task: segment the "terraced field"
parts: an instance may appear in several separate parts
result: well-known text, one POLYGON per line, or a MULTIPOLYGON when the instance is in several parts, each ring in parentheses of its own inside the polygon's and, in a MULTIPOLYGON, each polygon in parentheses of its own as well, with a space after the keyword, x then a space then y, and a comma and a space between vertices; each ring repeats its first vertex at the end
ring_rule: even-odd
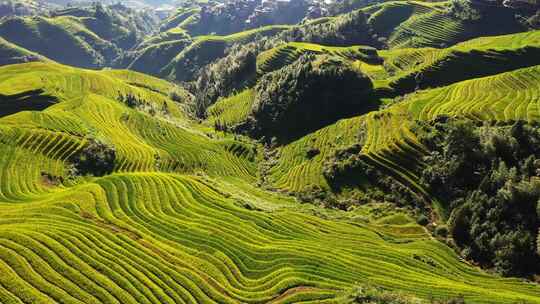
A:
MULTIPOLYGON (((173 87, 166 82, 131 72, 97 72, 74 69, 65 66, 46 64, 30 64, 19 66, 6 66, 3 71, 0 89, 6 96, 39 88, 47 95, 57 96, 58 102, 41 114, 29 116, 25 111, 5 118, 3 126, 20 129, 20 120, 30 133, 35 129, 46 129, 52 131, 51 136, 57 131, 66 131, 78 137, 89 137, 105 140, 116 148, 117 161, 115 165, 117 171, 152 171, 156 170, 188 172, 204 169, 207 173, 245 175, 246 178, 253 175, 254 166, 241 155, 237 156, 226 150, 235 143, 225 140, 213 141, 201 132, 189 128, 183 109, 167 98, 167 91, 173 87), (119 97, 129 95, 136 96, 145 102, 134 110, 119 102, 119 97), (67 126, 57 130, 47 123, 55 119, 54 125, 67 126)), ((17 141, 17 136, 11 136, 12 141, 17 141)))
POLYGON ((305 191, 311 189, 326 189, 330 188, 322 173, 324 161, 338 148, 347 146, 356 142, 365 123, 364 119, 358 117, 339 121, 335 124, 308 135, 280 149, 278 162, 271 169, 269 173, 271 182, 273 186, 285 191, 305 191), (318 149, 321 153, 310 159, 305 152, 311 149, 318 149))
POLYGON ((351 60, 374 61, 378 59, 376 50, 370 47, 362 46, 340 47, 323 46, 323 45, 308 43, 290 42, 264 52, 259 55, 257 59, 257 72, 259 76, 279 69, 290 64, 299 58, 304 54, 310 53, 313 54, 327 54, 336 56, 351 60))
POLYGON ((43 196, 39 200, 18 204, 3 204, 0 235, 2 278, 2 299, 38 303, 60 302, 151 303, 235 303, 294 302, 301 301, 334 302, 342 290, 361 280, 368 280, 375 284, 414 292, 419 294, 441 296, 466 292, 473 300, 494 299, 501 303, 519 297, 535 301, 536 287, 511 280, 487 280, 499 287, 496 292, 486 284, 470 286, 490 278, 457 261, 455 256, 442 245, 422 238, 409 242, 399 234, 380 237, 375 226, 325 220, 298 212, 283 210, 270 213, 251 211, 241 208, 197 178, 166 174, 133 173, 117 174, 43 196), (333 248, 332 252, 321 253, 328 246, 333 248), (513 293, 501 294, 512 287, 513 293), (453 280, 460 276, 460 283, 453 280))
MULTIPOLYGON (((363 48, 336 48, 304 43, 289 43, 261 54, 257 59, 259 75, 275 70, 290 63, 306 52, 333 54, 355 60, 355 64, 374 81, 376 87, 387 87, 398 91, 410 85, 412 91, 425 76, 424 85, 432 84, 427 80, 438 79, 441 89, 427 90, 408 96, 405 100, 383 111, 371 113, 363 117, 345 120, 314 133, 279 149, 279 156, 269 173, 271 186, 284 191, 300 192, 312 189, 328 189, 328 185, 322 174, 323 163, 336 149, 355 143, 362 127, 368 131, 363 149, 367 161, 379 168, 429 201, 430 197, 418 183, 418 175, 424 166, 420 160, 426 151, 409 128, 414 119, 430 120, 440 114, 476 117, 481 114, 483 119, 536 119, 537 67, 520 70, 518 68, 535 64, 533 53, 538 51, 539 31, 525 33, 479 38, 445 49, 424 48, 416 49, 403 49, 377 52, 363 48), (311 149, 318 149, 321 153, 310 159, 305 152, 311 149), (494 76, 460 82, 460 80, 477 77, 485 74, 494 76), (372 60, 378 56, 382 57, 381 64, 372 60), (504 74, 500 72, 514 69, 518 70, 504 74), (444 83, 456 83, 448 87, 444 83)), ((252 100, 246 92, 220 101, 210 108, 208 123, 215 124, 218 120, 222 126, 234 126, 247 118, 252 100)), ((441 217, 446 217, 446 212, 433 200, 435 208, 441 217)))
POLYGON ((206 123, 212 126, 216 125, 231 127, 245 121, 251 112, 251 110, 254 100, 254 89, 246 89, 246 90, 228 98, 219 100, 207 110, 208 117, 206 123))
POLYGON ((408 108, 415 118, 424 119, 429 119, 441 114, 465 116, 483 120, 494 120, 503 121, 518 120, 537 121, 540 117, 538 105, 539 98, 538 94, 540 82, 540 65, 488 77, 466 81, 438 89, 421 92, 411 97, 412 101, 408 108))
MULTIPOLYGON (((253 144, 207 133, 185 115, 183 107, 168 100, 167 93, 176 88, 167 82, 137 73, 125 71, 88 71, 55 64, 32 63, 0 67, 0 95, 12 96, 37 89, 44 96, 55 96, 53 104, 41 111, 24 111, 0 118, 0 297, 2 303, 347 303, 347 291, 356 286, 367 284, 414 295, 426 299, 431 296, 442 299, 462 294, 470 303, 505 303, 521 300, 540 304, 540 286, 519 280, 497 278, 463 262, 447 247, 433 239, 408 216, 402 212, 372 216, 365 206, 349 212, 323 210, 313 206, 299 205, 291 198, 255 188, 257 152, 253 144), (98 138, 116 149, 113 173, 105 176, 74 176, 71 172, 71 158, 98 138), (128 93, 146 102, 130 108, 119 98, 128 93)), ((325 185, 318 174, 321 160, 337 146, 353 143, 360 130, 377 117, 361 117, 341 121, 285 147, 281 152, 283 163, 273 168, 270 177, 285 188, 298 189, 307 185, 325 185), (303 153, 306 147, 319 147, 322 153, 308 162, 303 153)), ((369 137, 365 150, 382 142, 392 145, 392 137, 382 132, 369 137)), ((224 116, 226 105, 217 103, 210 113, 231 123, 244 114, 224 116)))
MULTIPOLYGON (((424 164, 420 161, 426 151, 409 128, 415 119, 430 120, 440 115, 456 116, 484 120, 509 121, 523 119, 533 122, 539 120, 538 101, 539 69, 535 60, 540 57, 530 55, 538 50, 539 31, 518 34, 479 38, 445 49, 424 48, 420 49, 403 49, 377 52, 384 60, 383 64, 372 64, 357 60, 358 67, 371 77, 377 87, 405 87, 408 80, 413 80, 412 90, 424 76, 426 85, 428 80, 437 79, 439 88, 422 90, 408 95, 401 101, 384 110, 371 113, 362 117, 342 121, 281 148, 279 157, 269 173, 272 186, 284 191, 301 192, 313 189, 330 189, 322 174, 324 160, 337 149, 358 142, 357 136, 363 127, 366 131, 366 138, 363 148, 363 153, 367 161, 432 203, 439 216, 445 219, 449 214, 417 183, 424 164), (321 153, 310 159, 306 152, 311 149, 318 149, 321 153), (460 82, 460 78, 473 78, 460 82), (483 75, 493 75, 485 77, 475 78, 483 75), (445 86, 445 82, 454 84, 445 86)), ((284 47, 279 55, 290 49, 284 47)), ((272 62, 268 59, 261 62, 272 62)))
MULTIPOLYGON (((426 48, 414 49, 405 49, 386 51, 380 51, 379 55, 384 59, 384 69, 386 73, 373 74, 373 78, 386 81, 389 86, 399 90, 411 90, 416 86, 423 88, 441 86, 468 79, 491 75, 539 64, 540 44, 540 31, 533 31, 524 33, 478 38, 443 49, 426 48)), ((370 73, 369 69, 365 72, 370 73)))
POLYGON ((369 16, 368 23, 377 36, 384 37, 390 49, 430 47, 439 48, 448 47, 464 41, 478 37, 517 33, 525 30, 512 17, 511 11, 495 6, 479 6, 475 8, 481 10, 482 14, 491 17, 482 19, 476 22, 465 20, 456 16, 451 13, 451 2, 398 1, 388 1, 361 9, 369 16))

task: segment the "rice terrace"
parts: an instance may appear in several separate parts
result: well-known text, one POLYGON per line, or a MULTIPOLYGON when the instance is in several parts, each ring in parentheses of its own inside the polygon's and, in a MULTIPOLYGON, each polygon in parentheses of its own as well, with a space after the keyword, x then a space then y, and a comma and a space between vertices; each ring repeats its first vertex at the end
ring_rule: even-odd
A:
POLYGON ((540 2, 532 0, 157 0, 128 1, 6 0, 0 2, 0 304, 76 303, 338 303, 393 304, 540 303, 540 2))

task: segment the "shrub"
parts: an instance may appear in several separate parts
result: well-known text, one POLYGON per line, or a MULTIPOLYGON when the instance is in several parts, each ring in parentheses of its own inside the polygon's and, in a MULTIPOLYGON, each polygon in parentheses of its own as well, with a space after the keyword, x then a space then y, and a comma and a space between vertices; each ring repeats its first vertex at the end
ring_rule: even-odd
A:
POLYGON ((481 12, 476 8, 473 5, 471 1, 463 0, 453 0, 450 6, 449 13, 453 16, 462 20, 469 21, 474 21, 478 20, 482 18, 481 12))
POLYGON ((116 152, 113 146, 111 146, 97 139, 90 139, 83 149, 80 150, 70 158, 74 170, 73 175, 88 175, 101 176, 112 173, 116 157, 116 152))
POLYGON ((367 16, 363 11, 359 10, 347 14, 339 16, 329 21, 321 23, 307 24, 303 26, 295 28, 282 34, 281 38, 286 41, 309 42, 318 44, 339 46, 364 45, 379 46, 378 41, 372 38, 369 32, 369 27, 367 23, 367 16))
POLYGON ((428 225, 429 224, 429 220, 426 216, 422 214, 423 215, 418 216, 417 220, 416 221, 419 225, 424 226, 428 225))
POLYGON ((448 227, 444 225, 440 225, 435 228, 435 235, 440 236, 438 237, 446 238, 448 235, 448 227))

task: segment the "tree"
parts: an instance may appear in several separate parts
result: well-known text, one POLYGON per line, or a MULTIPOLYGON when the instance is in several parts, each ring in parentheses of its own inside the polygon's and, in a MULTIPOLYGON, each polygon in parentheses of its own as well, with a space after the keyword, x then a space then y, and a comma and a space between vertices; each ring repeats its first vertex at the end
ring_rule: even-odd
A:
POLYGON ((260 80, 255 88, 256 94, 252 110, 252 114, 255 123, 252 132, 255 136, 275 136, 282 141, 294 138, 333 122, 338 119, 353 114, 360 114, 378 106, 364 101, 367 94, 371 92, 372 86, 371 80, 353 67, 350 63, 339 58, 326 56, 304 55, 297 61, 277 71, 266 74, 260 80))

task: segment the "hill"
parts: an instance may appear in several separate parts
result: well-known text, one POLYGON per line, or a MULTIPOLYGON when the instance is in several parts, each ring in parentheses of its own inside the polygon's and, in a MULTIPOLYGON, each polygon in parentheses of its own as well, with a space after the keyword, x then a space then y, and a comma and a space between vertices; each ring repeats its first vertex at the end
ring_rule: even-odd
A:
MULTIPOLYGON (((532 31, 522 33, 478 38, 467 41, 448 48, 441 49, 433 48, 411 48, 391 50, 378 50, 364 46, 342 47, 331 47, 315 44, 294 42, 282 44, 258 55, 256 74, 258 79, 267 73, 278 70, 292 63, 305 54, 325 54, 335 56, 351 62, 362 72, 369 76, 373 83, 375 89, 379 91, 379 98, 385 99, 391 96, 397 96, 412 92, 419 89, 440 87, 465 80, 485 76, 493 75, 539 64, 536 60, 539 51, 540 31, 532 31)), ((234 123, 215 117, 218 112, 211 111, 211 122, 220 121, 229 127, 242 122, 237 115, 234 123)), ((234 108, 220 110, 219 115, 231 116, 234 108)), ((243 120, 247 119, 249 111, 243 109, 243 120)), ((229 103, 224 99, 222 103, 229 103)))
MULTIPOLYGON (((221 99, 207 110, 207 124, 221 130, 246 133, 246 126, 256 120, 257 96, 261 80, 268 73, 286 74, 286 69, 307 53, 331 55, 357 67, 359 71, 372 79, 374 92, 367 102, 383 105, 380 110, 351 118, 342 114, 342 119, 310 134, 306 133, 290 142, 271 141, 264 137, 270 148, 262 169, 261 182, 268 188, 290 193, 305 201, 315 201, 330 207, 346 209, 361 202, 384 200, 421 209, 432 217, 435 224, 456 229, 456 218, 463 216, 459 208, 475 190, 493 194, 481 187, 482 183, 470 177, 483 171, 484 176, 506 175, 477 159, 472 155, 485 154, 483 159, 496 163, 498 147, 506 147, 508 155, 520 155, 517 159, 502 157, 505 166, 523 169, 525 159, 533 160, 537 158, 531 143, 509 144, 522 138, 507 134, 509 129, 519 128, 520 124, 510 128, 515 122, 524 121, 534 130, 538 120, 535 93, 538 89, 538 63, 534 59, 537 51, 538 31, 517 34, 478 38, 444 49, 426 48, 377 51, 372 49, 352 48, 334 48, 310 44, 289 43, 260 54, 257 59, 257 85, 221 99), (463 154, 453 155, 447 147, 454 133, 444 132, 470 132, 457 138, 478 142, 475 149, 458 152, 463 154), (475 167, 469 163, 477 163, 481 168, 467 174, 451 166, 475 167), (453 185, 454 181, 460 185, 444 187, 437 183, 453 185), (471 180, 472 185, 465 186, 464 180, 471 180), (459 121, 465 121, 466 128, 460 126, 459 121)), ((506 260, 497 266, 494 261, 495 257, 475 257, 485 267, 497 267, 501 272, 516 274, 534 270, 536 263, 524 265, 506 260)), ((538 224, 530 224, 531 240, 523 251, 535 256, 538 224)), ((525 181, 517 187, 526 187, 536 179, 536 173, 528 173, 515 179, 525 181)), ((282 121, 278 127, 288 134, 294 133, 296 120, 290 119, 291 124, 282 121)), ((285 90, 275 95, 276 100, 285 100, 289 91, 285 90)), ((481 250, 476 248, 462 254, 470 259, 481 250)), ((269 114, 276 122, 280 115, 277 110, 269 114)), ((451 236, 458 240, 462 236, 453 232, 451 236)), ((532 193, 532 210, 537 207, 532 193)), ((493 221, 501 225, 504 217, 493 221)), ((523 262, 537 259, 521 257, 523 262)), ((470 239, 459 246, 469 246, 470 239)), ((269 136, 279 136, 279 132, 275 131, 269 136)), ((264 86, 276 88, 277 83, 264 86)), ((461 141, 457 147, 467 146, 461 141)), ((511 216, 520 216, 518 210, 511 216)))
POLYGON ((322 302, 349 301, 353 287, 361 297, 365 289, 356 284, 368 281, 383 295, 381 288, 408 293, 420 298, 448 299, 460 295, 475 303, 503 303, 520 299, 535 302, 540 301, 538 286, 518 280, 497 278, 462 262, 449 248, 434 240, 403 211, 383 206, 364 206, 348 213, 306 206, 300 208, 292 199, 250 186, 256 175, 257 146, 206 130, 192 122, 186 112, 186 94, 179 105, 168 98, 169 91, 183 91, 164 81, 129 71, 88 71, 54 64, 30 63, 0 68, 0 90, 4 101, 14 105, 24 101, 14 98, 41 88, 40 94, 54 101, 45 109, 19 112, 2 117, 0 173, 11 176, 0 183, 0 253, 0 287, 2 301, 45 303, 53 301, 145 303, 156 302, 296 302, 300 300, 322 302), (19 161, 25 161, 25 167, 15 166, 19 161))
POLYGON ((401 1, 395 2, 390 1, 363 9, 370 15, 368 22, 376 35, 385 41, 389 48, 422 47, 447 47, 466 40, 481 36, 489 36, 520 32, 526 29, 514 17, 515 12, 503 6, 485 5, 481 2, 463 1, 432 3, 409 1, 405 2, 401 1))
POLYGON ((142 42, 134 51, 125 55, 118 66, 130 68, 142 72, 181 81, 195 81, 198 76, 195 72, 222 58, 232 54, 227 50, 235 45, 240 45, 254 42, 257 46, 249 46, 262 52, 274 47, 280 47, 283 42, 309 43, 330 46, 348 47, 354 45, 362 45, 374 47, 378 49, 435 48, 447 48, 472 38, 521 32, 526 30, 526 26, 514 17, 517 11, 501 6, 466 5, 459 1, 434 3, 414 1, 391 1, 360 8, 344 14, 304 20, 301 24, 282 26, 261 26, 250 29, 241 28, 227 29, 230 24, 218 18, 205 23, 201 21, 202 10, 195 8, 184 8, 163 22, 158 33, 142 42), (195 30, 202 25, 209 26, 214 23, 217 30, 195 30), (493 20, 502 20, 503 27, 492 24, 493 20))
POLYGON ((141 29, 151 30, 153 21, 149 16, 141 15, 121 5, 106 7, 99 5, 93 7, 79 8, 71 8, 52 12, 50 17, 37 16, 31 17, 10 17, 0 21, 0 36, 11 43, 61 63, 82 67, 95 68, 113 65, 114 61, 126 50, 134 46, 146 32, 141 29))
POLYGON ((540 96, 540 30, 534 30, 538 6, 533 2, 443 1, 376 1, 350 0, 328 3, 309 1, 238 1, 226 2, 187 2, 158 25, 151 12, 131 10, 120 4, 65 7, 46 16, 3 18, 0 24, 0 303, 384 303, 405 304, 540 303, 540 96))

